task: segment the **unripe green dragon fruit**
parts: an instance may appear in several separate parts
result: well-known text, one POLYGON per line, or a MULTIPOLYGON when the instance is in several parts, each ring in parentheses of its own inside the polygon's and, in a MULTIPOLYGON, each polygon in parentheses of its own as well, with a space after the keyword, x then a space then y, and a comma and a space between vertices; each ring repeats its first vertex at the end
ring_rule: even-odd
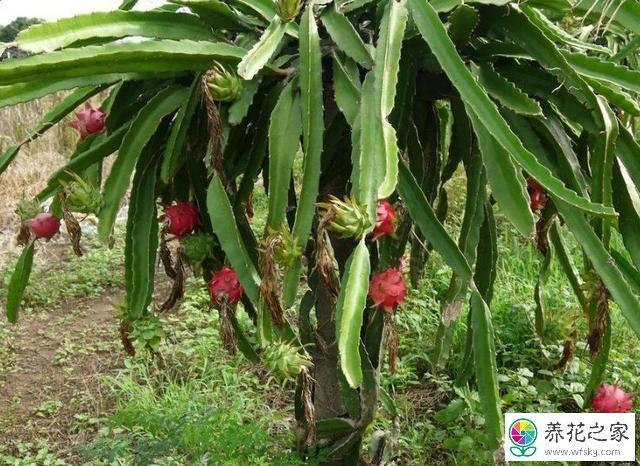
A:
POLYGON ((328 229, 339 234, 344 238, 352 237, 357 238, 361 237, 370 229, 371 225, 367 212, 366 207, 358 202, 353 196, 346 197, 344 201, 332 195, 329 203, 319 203, 318 207, 326 212, 322 215, 327 215, 331 216, 331 220, 328 225, 328 229))
POLYGON ((65 200, 67 209, 72 212, 87 214, 93 214, 97 215, 102 205, 102 196, 99 190, 93 184, 89 183, 76 174, 71 172, 73 180, 69 182, 60 181, 64 188, 65 200))
POLYGON ((309 368, 313 365, 310 359, 307 355, 300 352, 300 348, 288 343, 282 342, 274 342, 265 348, 263 355, 263 360, 265 365, 269 371, 282 377, 288 380, 294 380, 299 374, 303 367, 309 368))
POLYGON ((213 68, 207 75, 207 84, 212 100, 220 102, 227 102, 234 101, 239 95, 243 87, 242 79, 232 70, 227 68, 220 64, 216 63, 213 68))
POLYGON ((283 21, 288 22, 295 20, 299 13, 301 9, 303 4, 302 0, 276 0, 275 8, 277 13, 283 21))
POLYGON ((268 254, 273 253, 276 262, 280 265, 286 267, 292 266, 303 253, 296 239, 286 226, 282 225, 278 230, 269 228, 268 235, 263 241, 261 248, 262 252, 268 254))
POLYGON ((196 232, 192 234, 181 238, 181 242, 184 249, 185 258, 190 265, 199 265, 207 259, 212 257, 212 252, 215 242, 214 237, 204 232, 196 232))

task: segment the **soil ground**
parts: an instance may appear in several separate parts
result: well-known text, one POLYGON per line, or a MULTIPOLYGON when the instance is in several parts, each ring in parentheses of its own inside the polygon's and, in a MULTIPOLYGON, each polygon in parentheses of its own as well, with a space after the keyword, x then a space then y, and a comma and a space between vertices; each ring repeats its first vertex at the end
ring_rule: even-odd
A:
POLYGON ((82 423, 103 415, 108 409, 109 397, 102 393, 100 380, 103 375, 113 373, 116 368, 121 367, 123 358, 120 348, 114 306, 108 294, 95 299, 64 302, 46 313, 33 313, 24 315, 12 334, 10 344, 13 354, 11 370, 0 376, 0 445, 9 446, 9 454, 17 453, 20 443, 46 443, 55 447, 59 457, 66 457, 67 461, 77 458, 74 447, 85 442, 91 433, 90 425, 83 428, 82 423))
MULTIPOLYGON (((99 419, 111 412, 112 398, 105 390, 102 377, 113 374, 123 366, 124 358, 119 339, 115 304, 119 290, 107 288, 97 296, 58 300, 59 290, 51 290, 51 303, 21 310, 18 323, 14 325, 3 323, 6 332, 0 332, 0 454, 19 457, 24 450, 35 451, 44 448, 71 464, 82 464, 77 448, 93 437, 99 419)), ((34 270, 49 270, 46 274, 60 277, 60 286, 65 286, 61 276, 71 254, 68 236, 64 230, 52 242, 39 244, 34 263, 34 270)), ((11 245, 0 249, 0 272, 19 252, 19 247, 15 245, 16 223, 0 233, 0 245, 11 245)), ((4 302, 0 302, 0 311, 4 320, 4 302)), ((57 287, 57 281, 47 281, 57 287)))

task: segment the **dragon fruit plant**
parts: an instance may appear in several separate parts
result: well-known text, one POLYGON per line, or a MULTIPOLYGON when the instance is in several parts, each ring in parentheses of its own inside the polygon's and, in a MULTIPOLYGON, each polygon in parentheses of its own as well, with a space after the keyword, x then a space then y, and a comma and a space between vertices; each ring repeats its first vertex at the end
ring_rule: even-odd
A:
MULTIPOLYGON (((541 268, 534 298, 536 331, 544 339, 545 320, 555 317, 544 301, 545 276, 556 258, 583 311, 593 364, 584 407, 608 405, 593 397, 602 381, 611 344, 610 304, 614 300, 632 330, 640 334, 640 213, 636 204, 640 182, 640 146, 635 138, 640 73, 635 69, 640 6, 636 1, 530 0, 526 2, 433 0, 275 0, 171 0, 155 11, 130 11, 136 0, 126 0, 118 11, 91 14, 32 27, 17 36, 17 45, 31 56, 0 63, 0 106, 8 106, 64 90, 70 91, 27 137, 0 155, 0 174, 18 157, 20 149, 85 104, 73 124, 83 137, 70 161, 53 175, 35 200, 39 205, 62 194, 69 182, 80 176, 100 190, 98 236, 109 242, 118 212, 131 184, 126 231, 126 299, 122 335, 155 312, 151 304, 158 248, 168 274, 180 282, 185 243, 218 309, 223 307, 226 344, 296 383, 296 432, 303 457, 321 456, 326 464, 358 464, 365 432, 375 417, 384 362, 395 322, 411 310, 402 302, 409 291, 399 267, 409 245, 411 282, 417 281, 432 250, 449 266, 450 286, 442 298, 440 327, 431 351, 435 369, 457 375, 456 383, 478 390, 487 449, 498 451, 503 432, 491 308, 497 261, 495 210, 539 249, 541 268), (448 215, 447 187, 456 171, 466 177, 464 212, 460 229, 453 234, 443 227, 448 215), (251 229, 253 191, 266 190, 269 208, 263 234, 251 229), (572 234, 585 255, 584 268, 579 274, 565 246, 565 236, 572 234), (466 346, 455 348, 452 335, 462 319, 468 320, 466 346), (100 179, 102 160, 118 152, 105 180, 100 179), (587 33, 575 33, 567 16, 580 17, 587 33), (107 95, 99 108, 85 105, 88 100, 107 95), (301 159, 301 177, 292 176, 295 159, 301 159), (623 239, 618 248, 611 247, 614 233, 623 239), (190 235, 200 235, 197 245, 188 245, 190 235), (237 325, 240 312, 250 324, 237 325), (170 244, 180 245, 173 260, 170 244), (130 35, 144 40, 121 40, 130 35)), ((34 242, 26 246, 8 286, 7 315, 15 322, 31 267, 34 242)), ((53 222, 45 229, 32 225, 35 235, 51 235, 53 222)), ((169 307, 181 296, 177 286, 169 307)))

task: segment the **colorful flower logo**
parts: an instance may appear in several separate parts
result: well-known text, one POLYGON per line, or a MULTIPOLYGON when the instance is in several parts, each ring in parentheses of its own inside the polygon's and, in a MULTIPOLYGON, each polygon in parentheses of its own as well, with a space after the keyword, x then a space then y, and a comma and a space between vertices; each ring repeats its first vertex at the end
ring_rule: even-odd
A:
POLYGON ((513 455, 519 457, 529 457, 536 453, 536 447, 532 446, 537 439, 538 433, 536 425, 531 421, 522 417, 513 422, 509 428, 509 437, 513 445, 510 450, 513 455))

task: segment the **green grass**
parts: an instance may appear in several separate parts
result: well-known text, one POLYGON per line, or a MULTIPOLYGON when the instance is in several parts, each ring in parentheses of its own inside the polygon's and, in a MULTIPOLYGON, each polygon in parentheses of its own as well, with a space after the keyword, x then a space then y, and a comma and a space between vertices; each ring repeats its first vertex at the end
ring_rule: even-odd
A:
POLYGON ((0 325, 0 375, 7 371, 11 367, 12 363, 12 359, 11 350, 9 344, 10 330, 0 325))
POLYGON ((10 466, 38 466, 42 465, 53 466, 68 466, 68 463, 58 457, 58 456, 53 450, 56 449, 46 442, 38 442, 36 445, 28 442, 19 445, 19 451, 17 456, 13 455, 7 455, 0 451, 0 464, 10 466))
MULTIPOLYGON (((117 240, 111 248, 107 247, 99 242, 95 236, 90 236, 86 242, 85 253, 82 257, 76 257, 71 251, 71 246, 62 258, 53 257, 49 263, 35 267, 25 292, 22 309, 27 310, 38 308, 51 308, 66 300, 76 298, 88 298, 100 296, 108 289, 115 289, 123 286, 124 282, 123 256, 124 250, 123 232, 119 231, 116 235, 117 240)), ((6 286, 9 281, 15 262, 11 262, 0 274, 0 299, 4 300, 6 296, 6 286)))
MULTIPOLYGON (((123 242, 117 240, 112 250, 90 239, 87 244, 87 253, 82 257, 71 256, 61 260, 56 259, 45 266, 36 264, 25 292, 24 300, 20 310, 21 316, 34 312, 45 314, 57 307, 64 301, 76 298, 85 298, 96 297, 102 294, 108 289, 120 288, 124 282, 122 273, 123 259, 123 242)), ((5 320, 4 316, 0 320, 0 377, 13 369, 15 362, 12 331, 14 327, 5 320)), ((4 270, 0 270, 0 302, 6 302, 6 288, 15 264, 13 260, 4 270)), ((55 354, 55 364, 64 362, 65 358, 74 357, 74 353, 63 347, 55 354)))
MULTIPOLYGON (((123 259, 124 249, 123 232, 118 230, 113 248, 106 247, 91 236, 86 242, 86 252, 84 256, 77 257, 71 253, 70 248, 64 258, 54 258, 47 264, 36 263, 26 290, 20 312, 22 316, 31 313, 45 313, 59 306, 65 301, 77 298, 82 299, 99 297, 108 290, 120 290, 124 285, 123 259)), ((14 360, 12 348, 12 326, 3 317, 0 321, 0 376, 13 368, 14 360)), ((16 261, 11 261, 0 273, 0 302, 6 302, 6 289, 16 261)), ((65 361, 64 347, 56 357, 56 363, 65 361)))
POLYGON ((289 425, 291 415, 291 392, 285 391, 270 377, 258 374, 241 356, 231 357, 219 344, 217 312, 209 309, 208 297, 200 282, 194 280, 177 316, 162 321, 168 336, 159 348, 164 358, 160 363, 142 350, 135 359, 129 360, 125 369, 119 375, 105 379, 117 404, 116 409, 97 439, 82 449, 84 457, 99 464, 116 460, 138 465, 155 464, 286 465, 300 464, 296 455, 289 451, 292 441, 289 425))

